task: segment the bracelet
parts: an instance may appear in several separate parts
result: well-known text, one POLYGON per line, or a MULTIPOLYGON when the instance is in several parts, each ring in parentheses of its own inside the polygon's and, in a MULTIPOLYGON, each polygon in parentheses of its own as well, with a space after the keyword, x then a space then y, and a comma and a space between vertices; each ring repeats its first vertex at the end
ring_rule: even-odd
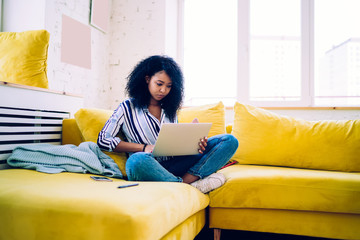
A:
POLYGON ((144 146, 142 152, 144 152, 147 145, 148 144, 144 144, 144 146))

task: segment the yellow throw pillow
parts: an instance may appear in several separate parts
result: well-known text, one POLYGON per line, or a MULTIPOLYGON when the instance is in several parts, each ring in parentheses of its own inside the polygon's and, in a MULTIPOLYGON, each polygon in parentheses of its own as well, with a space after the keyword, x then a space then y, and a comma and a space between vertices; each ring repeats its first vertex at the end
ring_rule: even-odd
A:
POLYGON ((232 133, 239 141, 239 147, 233 158, 242 164, 251 164, 281 166, 315 169, 347 171, 360 172, 360 120, 349 120, 333 121, 329 120, 317 121, 307 121, 279 115, 263 109, 248 105, 236 103, 234 107, 235 115, 232 133))
POLYGON ((208 136, 209 137, 225 133, 225 109, 223 103, 219 101, 219 103, 193 107, 184 108, 179 111, 178 115, 178 119, 179 123, 191 123, 194 118, 198 118, 200 122, 204 122, 213 123, 208 136))
POLYGON ((119 168, 124 177, 128 176, 127 175, 125 166, 126 164, 127 157, 126 153, 120 153, 112 152, 102 151, 111 158, 112 158, 119 168))
POLYGON ((106 122, 110 117, 114 111, 101 109, 91 108, 82 108, 75 113, 75 119, 81 132, 83 136, 85 141, 91 141, 97 143, 97 140, 99 132, 101 131, 104 126, 106 122))
POLYGON ((226 133, 231 134, 233 126, 230 124, 226 126, 226 133))
MULTIPOLYGON (((108 110, 91 108, 82 108, 75 113, 75 119, 78 125, 79 129, 83 136, 85 141, 91 141, 97 143, 98 134, 102 129, 108 119, 109 119, 113 112, 112 110, 108 110)), ((120 153, 108 152, 104 151, 104 153, 111 157, 115 162, 118 166, 123 175, 126 176, 125 165, 127 158, 126 153, 120 153)), ((119 138, 123 139, 120 135, 119 138)))
POLYGON ((34 30, 36 31, 14 32, 0 32, 0 81, 43 88, 48 88, 47 69, 47 58, 50 34, 45 30, 34 30))

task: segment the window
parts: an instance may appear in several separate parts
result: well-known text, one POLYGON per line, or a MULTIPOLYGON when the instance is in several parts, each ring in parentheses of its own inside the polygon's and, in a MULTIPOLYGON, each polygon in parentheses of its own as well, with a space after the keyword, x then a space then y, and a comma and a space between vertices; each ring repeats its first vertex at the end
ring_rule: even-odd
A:
POLYGON ((191 0, 185 1, 184 20, 184 65, 186 105, 198 105, 211 102, 217 99, 221 99, 226 104, 232 104, 236 98, 237 73, 237 0, 228 0, 224 1, 218 0, 191 0))
POLYGON ((227 105, 231 105, 236 101, 261 106, 360 106, 360 30, 355 23, 360 22, 360 15, 356 13, 360 6, 360 1, 355 0, 192 0, 184 0, 184 47, 185 105, 197 105, 221 100, 227 105))
POLYGON ((300 11, 301 7, 300 0, 250 0, 250 48, 249 55, 250 59, 249 92, 251 101, 299 101, 301 96, 301 36, 300 11), (282 6, 280 8, 273 6, 282 6))
POLYGON ((0 32, 2 32, 2 14, 3 16, 2 11, 2 3, 3 5, 2 0, 0 0, 0 32))
POLYGON ((314 59, 315 66, 314 70, 315 76, 315 105, 360 105, 360 29, 357 23, 360 23, 360 16, 358 12, 360 8, 360 2, 357 0, 315 0, 315 19, 314 23, 315 35, 314 59))

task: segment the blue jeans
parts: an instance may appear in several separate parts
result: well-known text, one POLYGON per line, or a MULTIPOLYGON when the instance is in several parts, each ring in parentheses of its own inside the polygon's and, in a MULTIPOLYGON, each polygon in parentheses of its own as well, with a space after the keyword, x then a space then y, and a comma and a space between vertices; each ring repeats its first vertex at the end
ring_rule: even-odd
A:
POLYGON ((182 176, 187 173, 203 178, 206 177, 215 172, 225 165, 231 158, 237 149, 238 145, 238 141, 233 135, 227 134, 224 134, 211 137, 208 140, 206 149, 203 154, 184 156, 176 156, 166 161, 158 162, 151 153, 138 152, 131 155, 126 162, 126 171, 129 181, 154 181, 177 182, 182 182, 182 176))

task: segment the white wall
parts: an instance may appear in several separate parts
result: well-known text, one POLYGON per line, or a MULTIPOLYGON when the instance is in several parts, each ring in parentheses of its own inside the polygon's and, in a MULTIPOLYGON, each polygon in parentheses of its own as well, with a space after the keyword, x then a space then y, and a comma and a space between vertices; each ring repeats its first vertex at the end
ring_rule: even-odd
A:
POLYGON ((90 10, 90 1, 77 0, 4 0, 3 23, 3 31, 19 32, 23 31, 32 30, 45 29, 50 32, 50 40, 48 52, 48 71, 49 89, 76 94, 81 94, 84 98, 84 107, 90 107, 107 108, 110 104, 110 96, 109 57, 110 47, 109 39, 110 33, 104 33, 91 26, 91 55, 92 69, 87 69, 61 62, 61 48, 62 16, 63 14, 76 20, 83 24, 90 26, 89 22, 90 10))
POLYGON ((114 109, 125 97, 124 91, 126 83, 126 78, 138 61, 151 55, 164 54, 171 56, 176 60, 176 43, 173 42, 173 39, 166 34, 176 34, 177 22, 173 20, 168 22, 166 20, 172 12, 176 17, 177 11, 177 1, 157 0, 148 1, 138 0, 113 0, 112 5, 110 30, 111 34, 110 39, 110 63, 111 95, 110 108, 114 109), (166 29, 174 29, 174 32, 167 32, 166 29))
POLYGON ((20 31, 33 30, 44 29, 45 25, 45 0, 3 0, 3 20, 4 18, 2 31, 12 31, 16 32, 20 31))
POLYGON ((84 107, 93 107, 113 109, 125 98, 124 90, 127 76, 137 62, 146 57, 157 54, 165 54, 177 59, 177 0, 154 0, 150 1, 138 0, 110 0, 110 28, 108 32, 104 33, 91 26, 91 36, 92 66, 91 70, 79 67, 61 62, 61 42, 62 18, 63 14, 89 26, 90 0, 11 0, 4 0, 4 31, 22 31, 38 29, 47 29, 50 33, 50 41, 48 59, 48 76, 50 89, 84 95, 84 107))
POLYGON ((68 63, 61 62, 61 48, 62 16, 63 14, 76 20, 83 24, 90 26, 89 22, 90 10, 90 1, 76 0, 53 0, 51 1, 46 1, 46 17, 45 27, 50 33, 50 40, 48 60, 48 68, 49 88, 51 89, 79 94, 83 95, 84 99, 84 107, 107 108, 109 99, 110 84, 109 69, 109 60, 110 44, 109 39, 110 33, 105 33, 91 26, 91 69, 82 68, 68 63))

